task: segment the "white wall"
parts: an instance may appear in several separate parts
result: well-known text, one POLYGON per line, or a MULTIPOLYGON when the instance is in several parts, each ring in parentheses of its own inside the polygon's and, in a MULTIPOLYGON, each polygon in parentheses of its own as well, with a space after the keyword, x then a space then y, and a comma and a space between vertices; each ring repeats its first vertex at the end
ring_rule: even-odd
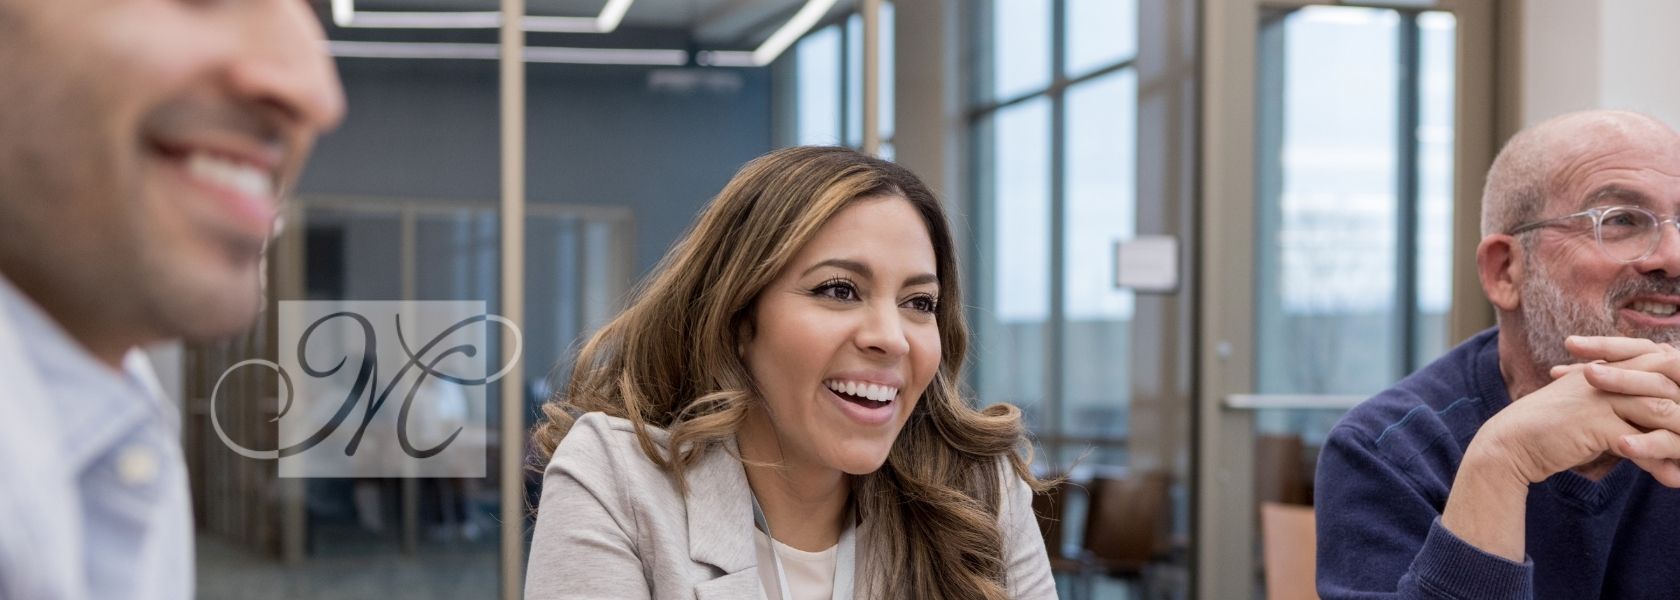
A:
POLYGON ((1517 105, 1523 127, 1566 112, 1594 108, 1620 108, 1649 113, 1675 126, 1680 126, 1680 70, 1674 60, 1680 53, 1680 38, 1673 29, 1680 20, 1680 3, 1672 0, 1521 0, 1521 92, 1517 105))
POLYGON ((1606 0, 1599 25, 1601 61, 1600 80, 1601 100, 1605 106, 1632 109, 1653 114, 1673 126, 1680 127, 1680 51, 1680 37, 1674 29, 1680 24, 1680 3, 1672 0, 1606 0))

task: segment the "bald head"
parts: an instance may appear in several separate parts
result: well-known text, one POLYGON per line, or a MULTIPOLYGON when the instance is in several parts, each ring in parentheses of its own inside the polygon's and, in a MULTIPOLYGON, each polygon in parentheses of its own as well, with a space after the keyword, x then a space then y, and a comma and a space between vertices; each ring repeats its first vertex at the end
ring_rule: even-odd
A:
POLYGON ((1506 232, 1524 223, 1540 218, 1549 201, 1563 191, 1584 166, 1580 163, 1587 157, 1626 152, 1659 154, 1680 149, 1680 135, 1663 122, 1645 114, 1625 111, 1593 110, 1565 114, 1542 122, 1518 133, 1507 142, 1491 166, 1484 191, 1481 230, 1483 236, 1506 232))

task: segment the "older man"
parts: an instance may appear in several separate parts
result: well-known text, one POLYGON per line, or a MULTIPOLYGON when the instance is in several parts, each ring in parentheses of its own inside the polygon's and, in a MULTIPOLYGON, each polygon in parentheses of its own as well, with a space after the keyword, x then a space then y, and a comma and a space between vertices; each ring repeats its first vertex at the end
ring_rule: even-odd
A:
POLYGON ((1500 153, 1488 175, 1477 263, 1484 292, 1497 310, 1499 327, 1474 336, 1437 361, 1351 411, 1333 430, 1320 458, 1317 487, 1319 593, 1325 598, 1674 598, 1680 595, 1680 566, 1673 552, 1680 535, 1680 459, 1679 355, 1666 345, 1680 340, 1680 235, 1673 216, 1680 211, 1680 134, 1647 115, 1597 110, 1554 118, 1516 135, 1500 153))
POLYGON ((295 175, 316 135, 342 117, 343 95, 310 4, 297 0, 0 0, 0 407, 0 599, 190 598, 193 589, 192 522, 175 408, 159 395, 136 345, 172 338, 228 335, 247 327, 260 308, 260 257, 272 232, 280 184, 295 175))

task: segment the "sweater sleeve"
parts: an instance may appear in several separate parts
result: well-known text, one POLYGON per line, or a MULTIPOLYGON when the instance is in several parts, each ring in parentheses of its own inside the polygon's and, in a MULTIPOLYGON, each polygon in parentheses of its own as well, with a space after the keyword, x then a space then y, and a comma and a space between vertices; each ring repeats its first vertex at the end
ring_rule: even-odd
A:
MULTIPOLYGON (((1455 536, 1440 524, 1440 511, 1403 468, 1379 453, 1374 443, 1354 427, 1336 427, 1322 449, 1318 463, 1315 506, 1317 525, 1317 584, 1320 597, 1326 600, 1378 599, 1526 600, 1533 598, 1533 561, 1518 563, 1482 551, 1455 536)), ((1444 474, 1443 480, 1451 482, 1451 474, 1444 474)))

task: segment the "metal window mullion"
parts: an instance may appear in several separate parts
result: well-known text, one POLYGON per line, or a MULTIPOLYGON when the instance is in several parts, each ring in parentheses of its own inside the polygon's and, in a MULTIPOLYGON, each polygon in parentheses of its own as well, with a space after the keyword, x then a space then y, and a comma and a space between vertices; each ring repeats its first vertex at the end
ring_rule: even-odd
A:
POLYGON ((850 83, 849 72, 851 60, 851 42, 850 35, 851 23, 849 18, 843 18, 837 25, 840 43, 839 53, 839 63, 837 73, 839 79, 838 128, 838 138, 835 145, 844 146, 850 146, 849 132, 850 118, 850 83))
POLYGON ((860 75, 861 98, 862 106, 860 111, 861 127, 859 142, 861 150, 877 157, 880 153, 880 117, 882 100, 880 96, 880 18, 881 0, 864 0, 859 4, 862 8, 862 22, 863 32, 861 36, 863 47, 861 54, 863 62, 860 75))
POLYGON ((1417 300, 1418 280, 1416 249, 1419 197, 1419 169, 1417 132, 1420 120, 1419 80, 1420 72, 1420 35, 1417 12, 1401 12, 1398 47, 1400 79, 1398 88, 1397 209, 1397 233, 1396 246, 1397 264, 1398 324, 1400 336, 1399 377, 1404 377, 1416 367, 1417 331, 1417 300))
MULTIPOLYGON (((992 145, 991 134, 985 120, 986 114, 971 111, 965 124, 972 133, 962 161, 967 170, 962 175, 976 192, 969 196, 970 208, 975 218, 975 235, 969 236, 968 255, 975 258, 968 264, 970 280, 976 282, 974 299, 992 298, 997 284, 989 278, 993 259, 982 251, 988 247, 995 247, 989 202, 991 171, 983 167, 992 145)), ((967 26, 962 28, 961 41, 965 62, 972 65, 976 76, 970 77, 963 91, 965 104, 972 107, 978 103, 983 85, 990 80, 991 62, 989 48, 982 43, 992 41, 989 3, 973 2, 959 6, 959 16, 967 26)), ((983 392, 979 373, 982 368, 968 368, 963 375, 970 389, 983 392)), ((966 308, 971 323, 982 324, 986 316, 977 309, 986 302, 980 300, 970 302, 966 308)), ((988 343, 981 335, 975 337, 977 342, 988 343)), ((970 346, 981 352, 986 352, 981 345, 970 346)))
POLYGON ((1130 68, 1135 68, 1137 64, 1136 56, 1093 70, 1073 78, 1065 78, 1059 73, 1054 75, 1050 84, 1043 88, 1000 100, 990 100, 976 104, 970 109, 971 119, 986 115, 1006 107, 1026 102, 1036 98, 1048 95, 1058 95, 1070 87, 1093 80, 1130 68))
MULTIPOLYGON (((1054 84, 1047 93, 1051 102, 1050 149, 1050 298, 1047 362, 1047 375, 1046 405, 1049 410, 1049 427, 1052 439, 1060 440, 1064 435, 1062 426, 1066 384, 1065 379, 1065 290, 1063 285, 1066 270, 1065 233, 1065 126, 1066 122, 1065 95, 1062 88, 1054 84)), ((1064 0, 1057 0, 1052 3, 1051 61, 1053 82, 1063 82, 1066 10, 1064 0)), ((1058 440, 1050 450, 1053 456, 1060 456, 1061 444, 1058 440)))

